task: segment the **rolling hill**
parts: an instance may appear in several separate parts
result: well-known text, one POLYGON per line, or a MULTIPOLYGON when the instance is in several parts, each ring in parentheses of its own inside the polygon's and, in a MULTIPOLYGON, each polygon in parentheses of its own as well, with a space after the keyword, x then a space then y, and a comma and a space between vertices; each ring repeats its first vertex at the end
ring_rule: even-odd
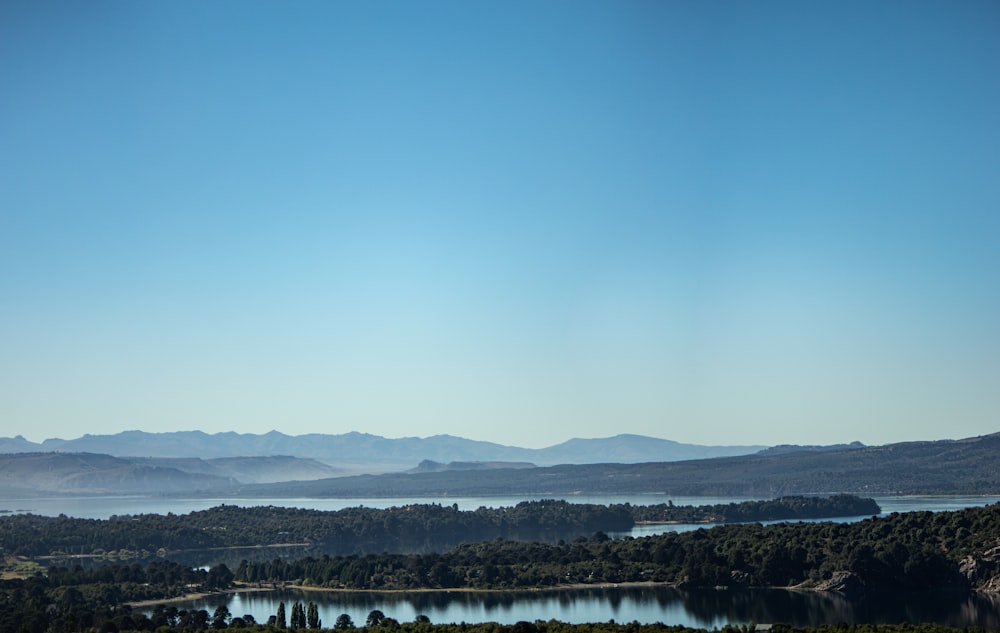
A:
POLYGON ((443 435, 427 437, 386 438, 365 433, 288 435, 275 431, 262 434, 221 433, 209 434, 198 431, 155 433, 129 431, 110 435, 86 435, 72 440, 48 439, 40 443, 32 443, 22 437, 0 438, 0 452, 82 452, 106 454, 121 457, 185 458, 195 456, 204 459, 285 455, 316 460, 330 465, 347 474, 378 473, 409 470, 426 459, 440 463, 461 462, 525 462, 540 465, 597 463, 611 461, 626 463, 683 460, 748 454, 762 450, 765 446, 709 446, 686 444, 663 439, 624 434, 602 439, 574 439, 546 448, 532 449, 443 435))
POLYGON ((0 495, 14 497, 35 494, 165 494, 243 498, 280 497, 390 497, 515 495, 534 496, 578 494, 659 493, 670 495, 717 495, 768 498, 789 494, 848 493, 863 495, 916 494, 1000 494, 1000 433, 974 438, 868 446, 855 444, 833 447, 789 447, 747 455, 669 462, 571 464, 537 467, 525 462, 458 460, 442 462, 426 459, 405 472, 345 476, 342 471, 314 459, 285 456, 226 458, 129 458, 89 453, 27 453, 0 455, 0 495))
POLYGON ((1000 433, 966 439, 900 443, 869 447, 859 446, 827 451, 807 450, 674 462, 568 465, 529 469, 500 469, 372 475, 291 483, 241 487, 233 493, 243 496, 297 496, 312 497, 401 496, 562 495, 578 493, 664 493, 670 495, 719 495, 767 498, 790 494, 827 493, 850 493, 866 495, 915 494, 1000 494, 1000 433))
POLYGON ((230 487, 238 483, 230 477, 186 472, 174 468, 148 464, 138 464, 128 460, 107 455, 87 453, 23 453, 0 455, 0 495, 9 498, 29 497, 39 495, 76 494, 132 495, 186 493, 230 487))

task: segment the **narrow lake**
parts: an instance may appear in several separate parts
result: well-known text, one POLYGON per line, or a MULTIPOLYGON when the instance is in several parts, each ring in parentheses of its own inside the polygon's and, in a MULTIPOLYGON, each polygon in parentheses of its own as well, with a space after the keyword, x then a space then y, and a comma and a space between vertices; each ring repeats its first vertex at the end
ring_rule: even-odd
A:
MULTIPOLYGON (((410 504, 433 503, 444 505, 457 505, 460 510, 474 510, 480 507, 495 507, 512 506, 522 501, 549 499, 563 499, 572 503, 652 505, 672 501, 677 505, 708 505, 734 503, 758 499, 746 497, 704 497, 670 496, 659 494, 635 494, 631 495, 571 495, 459 497, 373 498, 258 498, 254 499, 234 498, 196 499, 164 497, 58 497, 27 499, 0 499, 0 510, 17 513, 31 513, 46 516, 58 516, 62 514, 75 518, 106 519, 112 516, 147 514, 184 514, 225 504, 245 507, 264 506, 294 507, 321 510, 338 510, 351 507, 385 508, 410 504)), ((874 497, 885 513, 921 510, 942 511, 987 505, 1000 502, 1000 496, 907 496, 903 497, 874 497)))
MULTIPOLYGON (((261 624, 277 612, 279 603, 284 602, 288 613, 295 602, 315 602, 325 626, 331 626, 340 614, 348 614, 356 625, 361 625, 374 608, 400 621, 412 621, 421 613, 435 623, 496 622, 509 625, 517 622, 554 619, 572 623, 608 621, 675 624, 710 629, 730 623, 737 624, 782 622, 798 626, 845 623, 931 622, 956 627, 976 626, 996 630, 1000 627, 1000 596, 942 592, 880 596, 851 601, 835 593, 758 589, 722 590, 681 590, 671 587, 645 585, 521 592, 472 592, 450 591, 414 592, 354 592, 282 591, 234 594, 174 604, 180 609, 213 611, 224 604, 235 617, 250 614, 261 624)), ((148 608, 138 610, 150 614, 148 608)))

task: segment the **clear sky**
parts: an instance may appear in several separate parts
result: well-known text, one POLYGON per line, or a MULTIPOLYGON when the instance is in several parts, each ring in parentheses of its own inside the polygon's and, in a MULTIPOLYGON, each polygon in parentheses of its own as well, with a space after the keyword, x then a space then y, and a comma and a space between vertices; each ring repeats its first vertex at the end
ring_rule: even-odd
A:
POLYGON ((589 1, 96 1, 7 0, 0 4, 0 435, 40 439, 136 429, 306 433, 363 431, 390 437, 448 434, 531 447, 628 432, 702 444, 869 443, 965 437, 1000 431, 1000 3, 990 1, 589 1))

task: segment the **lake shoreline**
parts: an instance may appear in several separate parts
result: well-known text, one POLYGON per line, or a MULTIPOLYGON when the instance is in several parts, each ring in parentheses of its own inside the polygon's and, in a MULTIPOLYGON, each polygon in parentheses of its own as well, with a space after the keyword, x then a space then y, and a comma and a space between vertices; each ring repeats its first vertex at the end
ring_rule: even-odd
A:
MULTIPOLYGON (((341 594, 399 595, 404 594, 448 593, 463 594, 510 594, 529 593, 538 594, 591 589, 668 588, 681 588, 679 583, 655 581, 636 581, 616 583, 574 583, 540 587, 505 588, 457 587, 448 588, 370 589, 287 584, 271 584, 267 586, 250 586, 242 585, 224 590, 208 592, 197 592, 169 598, 134 601, 126 603, 133 608, 147 608, 162 604, 177 604, 217 596, 227 596, 246 593, 271 593, 279 591, 293 591, 341 594)), ((720 590, 771 590, 819 594, 844 595, 835 590, 812 586, 803 583, 797 585, 779 586, 698 587, 692 589, 703 590, 711 589, 720 590)), ((995 595, 997 592, 982 589, 970 588, 958 590, 972 594, 995 595)))
POLYGON ((402 594, 435 593, 536 593, 579 590, 586 589, 598 589, 642 587, 676 587, 676 583, 649 581, 606 583, 577 583, 540 587, 508 588, 483 588, 475 587, 388 589, 368 589, 314 586, 310 585, 280 584, 256 587, 242 585, 230 589, 208 592, 197 592, 169 598, 134 601, 126 603, 133 608, 145 608, 163 604, 174 604, 218 596, 225 596, 243 593, 270 593, 278 591, 293 591, 352 594, 402 594))

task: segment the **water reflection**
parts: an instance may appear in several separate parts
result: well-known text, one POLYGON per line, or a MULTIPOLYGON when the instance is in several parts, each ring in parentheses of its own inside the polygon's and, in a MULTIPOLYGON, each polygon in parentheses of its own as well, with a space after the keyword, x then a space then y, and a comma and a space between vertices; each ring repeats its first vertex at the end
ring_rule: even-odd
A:
POLYGON ((378 609, 400 621, 411 621, 419 614, 427 615, 433 622, 497 622, 509 625, 521 620, 529 621, 554 619, 575 623, 608 621, 652 623, 657 622, 705 628, 753 622, 762 623, 782 622, 798 626, 817 626, 823 624, 930 622, 956 627, 1000 628, 1000 597, 964 592, 942 592, 911 594, 883 594, 852 601, 837 593, 755 589, 723 590, 682 590, 672 587, 645 585, 540 591, 496 592, 436 591, 428 592, 361 592, 283 591, 216 596, 182 604, 178 608, 213 610, 224 603, 234 615, 251 614, 261 623, 277 611, 278 603, 315 602, 325 623, 333 623, 341 613, 347 613, 356 622, 363 622, 371 610, 378 609))

